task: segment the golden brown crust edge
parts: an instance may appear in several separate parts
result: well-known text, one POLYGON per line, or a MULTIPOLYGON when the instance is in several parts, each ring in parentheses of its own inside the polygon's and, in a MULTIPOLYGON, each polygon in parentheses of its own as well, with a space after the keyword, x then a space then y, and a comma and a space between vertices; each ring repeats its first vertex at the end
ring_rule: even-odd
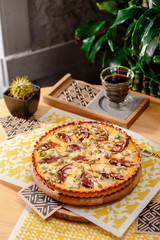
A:
POLYGON ((132 191, 139 181, 141 174, 141 166, 139 169, 136 174, 133 178, 131 182, 126 186, 118 191, 109 195, 99 197, 87 198, 83 198, 66 196, 51 189, 46 185, 44 183, 41 179, 37 174, 32 165, 32 174, 34 181, 39 188, 47 195, 56 200, 61 202, 73 205, 77 205, 86 206, 97 205, 107 203, 109 203, 117 200, 120 199, 125 196, 132 191))

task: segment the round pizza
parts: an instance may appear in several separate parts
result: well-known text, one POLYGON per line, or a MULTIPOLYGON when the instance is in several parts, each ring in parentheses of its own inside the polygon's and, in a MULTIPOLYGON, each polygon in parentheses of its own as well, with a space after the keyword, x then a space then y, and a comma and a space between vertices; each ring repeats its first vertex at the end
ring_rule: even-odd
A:
POLYGON ((51 131, 47 132, 36 142, 32 156, 33 170, 35 175, 44 185, 62 195, 71 197, 82 198, 94 198, 113 194, 124 188, 131 183, 141 167, 141 152, 139 148, 132 138, 120 129, 106 123, 94 121, 82 121, 78 122, 74 122, 55 127, 51 131))

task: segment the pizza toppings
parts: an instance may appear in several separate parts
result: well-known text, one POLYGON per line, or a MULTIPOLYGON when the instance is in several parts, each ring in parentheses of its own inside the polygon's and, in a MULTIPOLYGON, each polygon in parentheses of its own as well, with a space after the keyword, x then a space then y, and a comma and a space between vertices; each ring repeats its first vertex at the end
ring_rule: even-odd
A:
POLYGON ((63 132, 59 132, 55 135, 63 141, 67 143, 70 143, 71 141, 71 140, 70 136, 69 136, 63 132))
POLYGON ((60 147, 60 144, 53 142, 50 140, 46 142, 39 146, 37 149, 40 153, 47 150, 52 149, 50 148, 60 147))
POLYGON ((112 153, 112 154, 116 154, 116 153, 124 151, 125 149, 128 145, 130 139, 129 135, 126 139, 122 139, 122 137, 120 137, 120 140, 119 138, 117 142, 116 139, 113 143, 113 145, 110 149, 112 153))
POLYGON ((74 151, 81 151, 81 146, 80 146, 76 144, 69 144, 71 145, 67 145, 66 150, 67 151, 71 152, 74 151))
POLYGON ((112 172, 108 173, 100 173, 102 176, 106 178, 112 180, 110 179, 116 180, 114 179, 123 180, 123 176, 119 174, 112 172))
POLYGON ((109 160, 109 161, 111 165, 114 165, 118 166, 118 164, 122 166, 128 167, 135 166, 135 164, 133 162, 124 160, 125 159, 113 159, 115 158, 109 160))
POLYGON ((79 155, 75 157, 72 159, 75 161, 81 162, 86 161, 86 156, 83 156, 79 155))
POLYGON ((85 173, 82 173, 80 179, 80 181, 81 185, 82 185, 86 188, 93 188, 94 186, 94 185, 93 181, 90 180, 87 175, 89 174, 85 173))
POLYGON ((52 130, 42 138, 35 149, 35 158, 37 171, 45 179, 59 188, 64 188, 67 190, 72 190, 76 189, 76 191, 91 189, 101 189, 121 183, 133 174, 138 165, 138 155, 137 150, 130 140, 131 138, 125 134, 111 127, 109 127, 103 124, 88 122, 81 122, 72 124, 56 128, 55 130, 52 130))
POLYGON ((108 139, 108 135, 107 131, 101 130, 96 132, 95 133, 95 137, 96 135, 95 140, 98 142, 107 141, 108 139))
POLYGON ((81 125, 79 126, 78 124, 75 132, 75 135, 79 140, 80 141, 82 142, 83 140, 89 137, 89 132, 88 128, 82 127, 81 125))
POLYGON ((116 142, 114 143, 110 150, 111 150, 112 154, 117 154, 115 153, 122 152, 125 148, 126 144, 126 140, 122 140, 118 142, 116 142))
POLYGON ((91 136, 91 140, 92 138, 95 142, 99 143, 97 142, 107 141, 108 139, 108 133, 107 129, 103 128, 99 127, 101 126, 95 125, 93 124, 91 127, 90 132, 91 136))
POLYGON ((56 161, 60 159, 60 156, 53 156, 53 157, 45 159, 44 160, 43 162, 50 164, 51 163, 58 162, 56 161))
POLYGON ((89 162, 89 166, 90 165, 98 163, 99 162, 95 159, 96 160, 89 160, 88 164, 89 162))
POLYGON ((106 152, 104 156, 104 158, 109 159, 111 158, 112 154, 107 152, 106 152))
POLYGON ((67 176, 66 170, 67 171, 69 169, 71 169, 72 163, 67 165, 66 165, 59 170, 58 171, 56 175, 56 180, 60 183, 64 182, 67 176))

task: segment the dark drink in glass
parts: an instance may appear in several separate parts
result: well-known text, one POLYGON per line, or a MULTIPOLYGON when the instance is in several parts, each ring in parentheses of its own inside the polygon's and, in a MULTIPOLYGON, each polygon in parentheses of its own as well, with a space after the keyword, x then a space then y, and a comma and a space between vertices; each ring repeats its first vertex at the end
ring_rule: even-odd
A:
POLYGON ((125 67, 121 66, 117 66, 113 67, 110 67, 103 70, 100 75, 102 84, 105 90, 105 95, 107 99, 111 102, 118 104, 124 102, 129 92, 130 86, 131 86, 131 82, 134 76, 133 72, 129 69, 125 67))

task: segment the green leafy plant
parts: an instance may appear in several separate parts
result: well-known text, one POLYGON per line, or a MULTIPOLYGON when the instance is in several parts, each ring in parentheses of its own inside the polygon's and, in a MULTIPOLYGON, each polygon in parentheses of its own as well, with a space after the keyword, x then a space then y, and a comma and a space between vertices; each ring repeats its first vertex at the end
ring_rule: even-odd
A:
POLYGON ((25 100, 29 98, 31 95, 32 97, 33 92, 32 87, 32 83, 29 81, 27 76, 19 77, 18 75, 14 81, 14 78, 10 86, 9 87, 9 95, 17 99, 21 99, 25 100))
POLYGON ((118 10, 124 8, 128 6, 128 2, 125 0, 118 0, 120 1, 114 0, 95 0, 95 2, 97 6, 100 10, 104 10, 112 14, 117 14, 118 10))
MULTIPOLYGON (((92 63, 96 65, 96 58, 100 51, 102 54, 102 68, 115 65, 128 65, 135 73, 135 77, 132 86, 133 90, 141 91, 154 96, 160 97, 160 1, 156 0, 150 1, 148 5, 144 5, 142 0, 132 0, 127 3, 128 7, 125 6, 117 12, 111 24, 106 20, 89 21, 75 31, 76 38, 82 41, 82 50, 92 63)), ((103 6, 110 1, 95 1, 99 4, 103 6)))

